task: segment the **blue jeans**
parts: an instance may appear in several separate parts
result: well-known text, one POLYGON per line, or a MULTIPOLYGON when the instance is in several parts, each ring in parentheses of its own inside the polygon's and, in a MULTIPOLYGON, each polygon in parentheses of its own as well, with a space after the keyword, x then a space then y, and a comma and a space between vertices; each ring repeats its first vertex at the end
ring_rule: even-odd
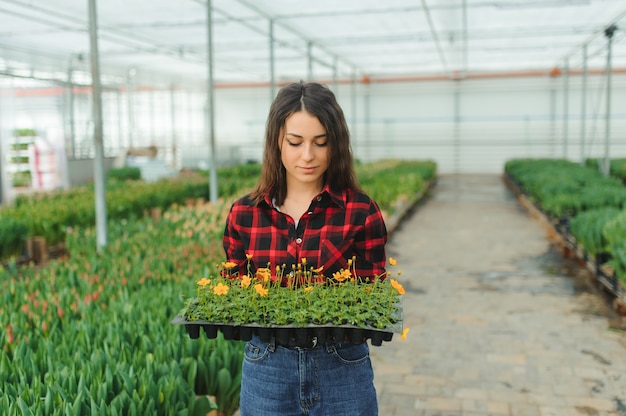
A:
POLYGON ((246 344, 242 369, 242 380, 240 402, 240 412, 241 416, 365 416, 377 416, 378 412, 376 392, 373 383, 373 373, 367 343, 356 345, 348 343, 327 343, 311 349, 281 347, 274 342, 266 343, 262 342, 256 336, 246 344))

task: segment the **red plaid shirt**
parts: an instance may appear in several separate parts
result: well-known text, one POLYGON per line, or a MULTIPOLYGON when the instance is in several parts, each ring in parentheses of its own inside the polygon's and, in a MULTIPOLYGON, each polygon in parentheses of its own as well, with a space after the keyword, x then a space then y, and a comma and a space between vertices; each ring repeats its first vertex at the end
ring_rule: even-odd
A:
POLYGON ((231 208, 226 223, 223 242, 227 260, 238 265, 232 272, 239 271, 244 274, 247 270, 247 253, 251 258, 251 272, 255 272, 257 268, 270 266, 272 275, 276 275, 276 266, 286 265, 285 275, 292 271, 292 267, 306 258, 306 269, 323 267, 322 273, 327 277, 340 270, 348 268, 348 260, 354 258, 355 272, 359 278, 384 276, 386 260, 385 245, 387 241, 387 230, 382 216, 377 204, 364 193, 350 190, 340 192, 332 191, 327 185, 318 196, 312 200, 308 210, 303 214, 296 227, 295 222, 290 216, 280 212, 275 208, 269 195, 256 207, 247 195, 235 202, 231 208))

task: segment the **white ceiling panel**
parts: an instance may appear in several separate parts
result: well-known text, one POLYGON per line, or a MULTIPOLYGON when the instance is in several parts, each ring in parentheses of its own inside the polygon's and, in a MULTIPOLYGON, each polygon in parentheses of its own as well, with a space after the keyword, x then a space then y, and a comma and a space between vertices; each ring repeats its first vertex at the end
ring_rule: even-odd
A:
MULTIPOLYGON (((608 38, 602 33, 611 24, 618 26, 613 38, 613 67, 626 70, 626 0, 385 0, 318 0, 311 2, 292 0, 212 0, 213 67, 215 82, 270 82, 270 26, 274 36, 274 74, 278 80, 316 78, 337 76, 345 79, 353 75, 383 78, 422 76, 484 76, 492 72, 549 71, 556 66, 562 67, 569 56, 570 67, 581 66, 583 45, 588 44, 589 66, 602 70, 606 62, 608 38)), ((207 0, 97 0, 101 72, 123 83, 131 71, 154 82, 204 83, 207 76, 207 0)), ((72 68, 88 74, 90 54, 88 0, 0 0, 0 73, 9 76, 49 72, 42 78, 59 79, 72 68)))

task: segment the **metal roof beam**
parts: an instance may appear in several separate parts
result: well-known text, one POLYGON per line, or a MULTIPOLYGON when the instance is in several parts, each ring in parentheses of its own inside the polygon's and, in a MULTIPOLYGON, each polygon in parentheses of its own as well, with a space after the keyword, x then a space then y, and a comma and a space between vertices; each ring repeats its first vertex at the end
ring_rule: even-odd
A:
POLYGON ((446 58, 444 53, 436 30, 434 26, 426 0, 421 0, 424 10, 425 15, 428 22, 432 37, 433 37, 441 62, 445 72, 448 74, 449 70, 446 58))

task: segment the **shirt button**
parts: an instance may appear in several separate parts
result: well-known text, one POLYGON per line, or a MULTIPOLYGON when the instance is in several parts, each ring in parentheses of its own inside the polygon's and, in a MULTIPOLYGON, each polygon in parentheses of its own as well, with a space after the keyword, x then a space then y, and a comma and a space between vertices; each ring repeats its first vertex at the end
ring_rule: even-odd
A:
POLYGON ((296 243, 299 244, 303 243, 302 242, 302 238, 297 237, 299 238, 296 239, 296 243))
POLYGON ((322 200, 322 196, 318 195, 316 199, 318 202, 322 200))

